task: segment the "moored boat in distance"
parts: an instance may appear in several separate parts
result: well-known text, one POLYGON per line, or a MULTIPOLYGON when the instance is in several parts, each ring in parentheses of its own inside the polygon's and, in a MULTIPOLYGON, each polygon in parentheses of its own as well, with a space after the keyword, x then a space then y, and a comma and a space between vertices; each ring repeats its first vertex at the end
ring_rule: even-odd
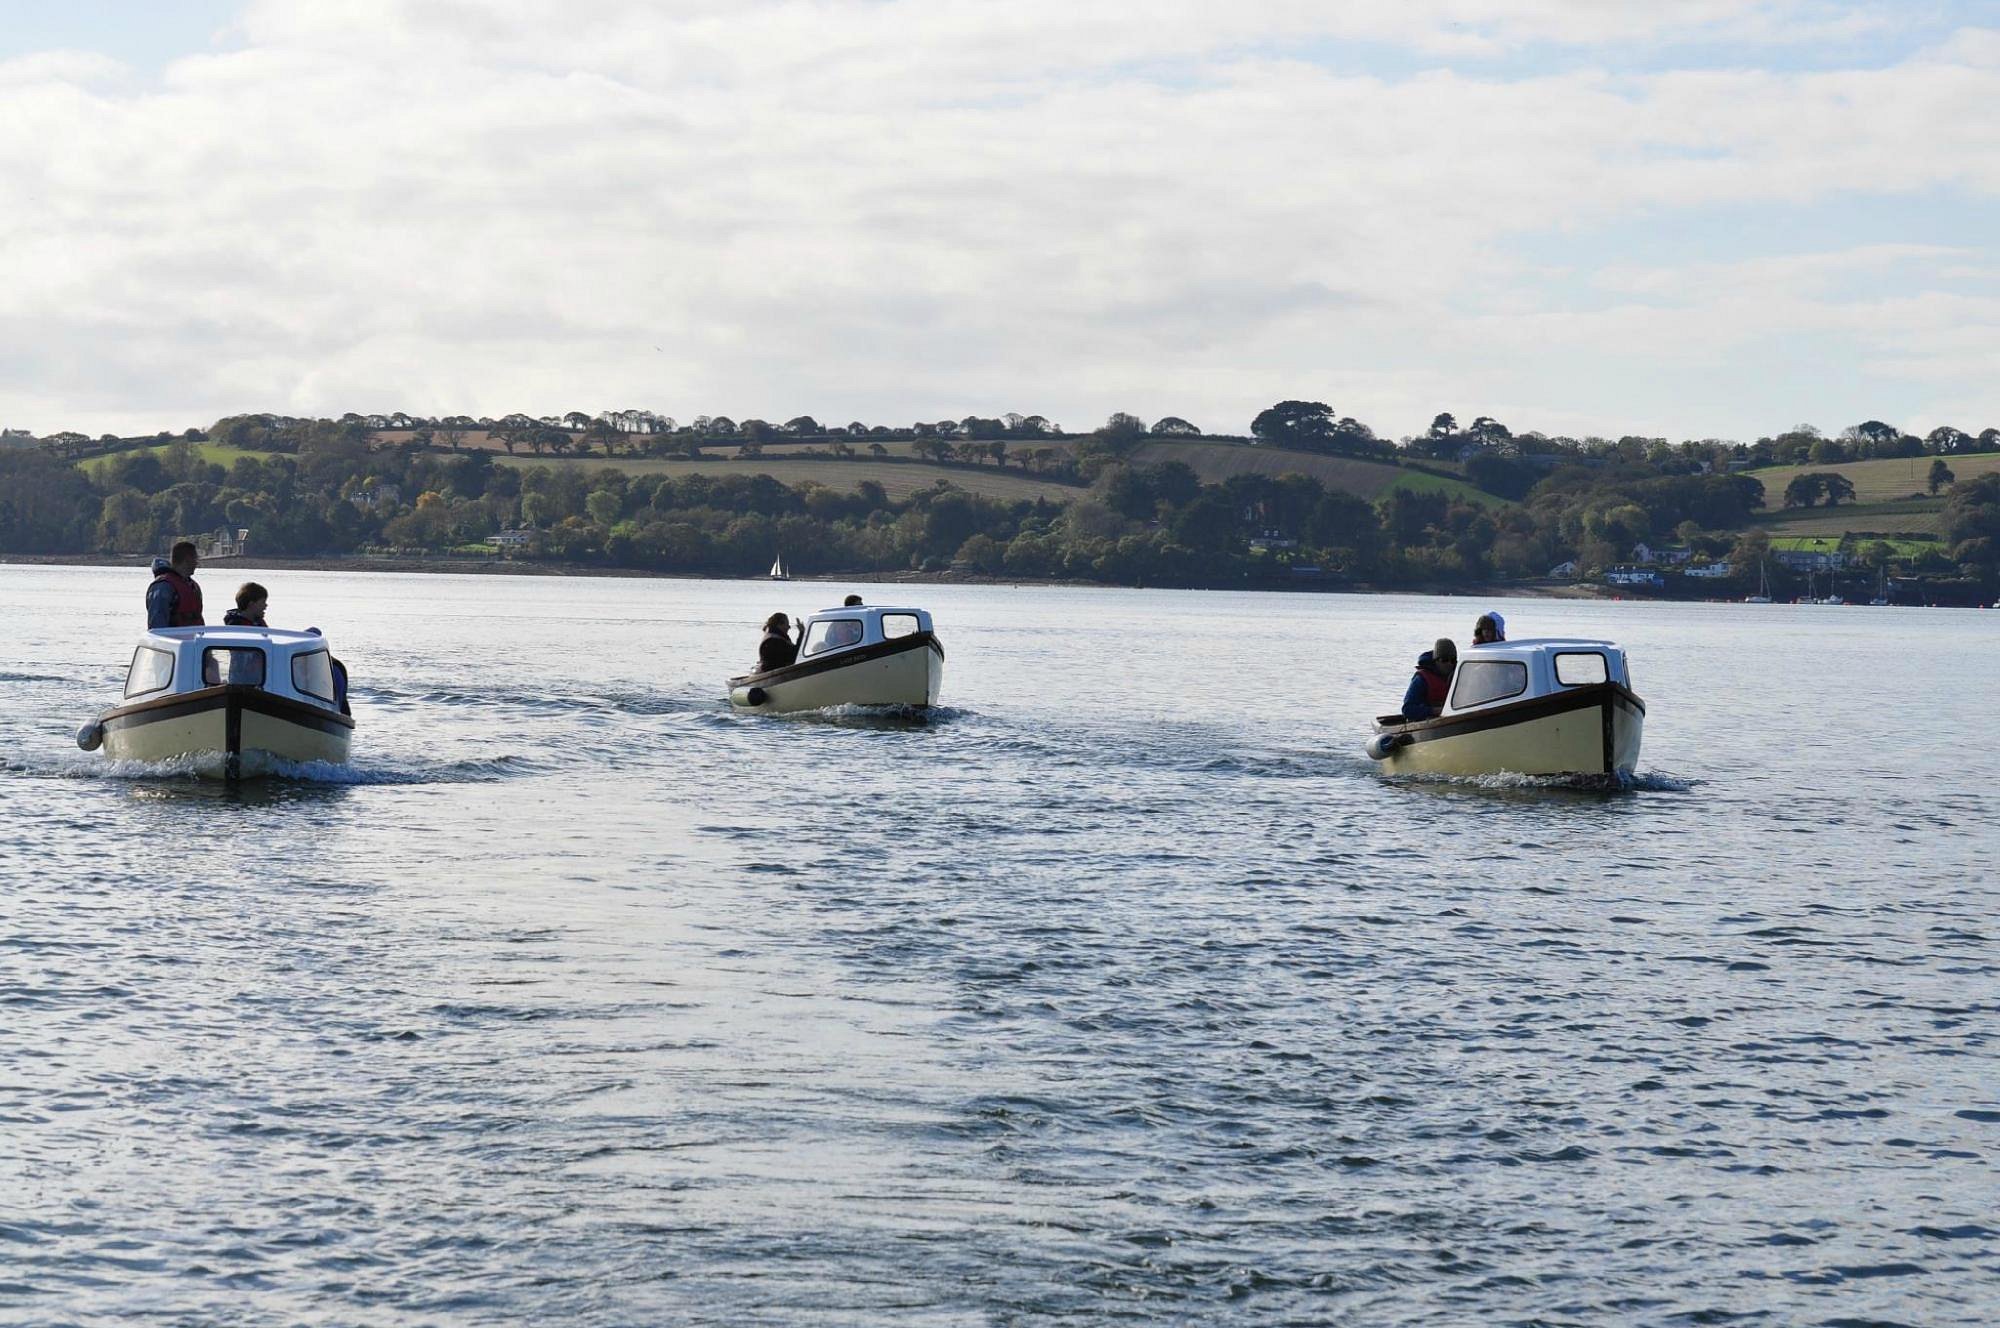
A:
POLYGON ((848 706, 927 708, 936 704, 942 681, 943 651, 927 612, 913 608, 849 606, 817 612, 807 622, 796 662, 783 667, 730 679, 730 701, 737 709, 762 713, 782 713, 848 706))
POLYGON ((328 641, 317 633, 253 627, 187 627, 150 630, 140 642, 129 667, 122 701, 82 726, 76 740, 85 751, 101 748, 112 759, 155 763, 182 757, 219 756, 214 772, 230 778, 267 772, 273 761, 345 763, 355 725, 346 703, 343 671, 330 654, 328 641))
POLYGON ((1502 773, 1629 778, 1638 760, 1646 706, 1632 690, 1624 649, 1608 641, 1537 639, 1481 645, 1467 650, 1457 664, 1442 714, 1413 722, 1398 715, 1381 717, 1366 751, 1387 773, 1471 776, 1502 773))
POLYGON ((1768 563, 1760 563, 1760 582, 1758 594, 1745 597, 1744 603, 1759 604, 1770 604, 1772 600, 1769 592, 1768 573, 1768 563))

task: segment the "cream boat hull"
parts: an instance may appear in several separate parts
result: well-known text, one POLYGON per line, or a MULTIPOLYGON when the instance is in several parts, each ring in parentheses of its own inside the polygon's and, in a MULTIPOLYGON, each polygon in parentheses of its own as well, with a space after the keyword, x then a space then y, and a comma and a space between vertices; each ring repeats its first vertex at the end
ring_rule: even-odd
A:
POLYGON ((1379 763, 1386 773, 1472 776, 1501 773, 1562 776, 1629 776, 1638 763, 1645 713, 1644 702, 1624 687, 1612 683, 1572 689, 1553 695, 1430 720, 1379 724, 1378 739, 1395 743, 1379 763))
POLYGON ((219 756, 224 774, 259 774, 274 761, 345 763, 350 753, 353 719, 329 709, 308 705, 252 687, 219 686, 112 709, 101 717, 104 753, 114 760, 158 762, 191 756, 219 756))
POLYGON ((777 714, 842 706, 898 706, 923 709, 935 705, 942 686, 943 648, 931 633, 918 634, 731 680, 730 701, 736 708, 757 713, 777 714))

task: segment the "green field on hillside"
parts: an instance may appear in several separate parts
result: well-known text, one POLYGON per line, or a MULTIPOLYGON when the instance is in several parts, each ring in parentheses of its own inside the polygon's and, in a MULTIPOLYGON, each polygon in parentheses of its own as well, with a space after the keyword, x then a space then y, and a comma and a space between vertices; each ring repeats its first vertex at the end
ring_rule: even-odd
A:
POLYGON ((1345 490, 1371 500, 1398 486, 1416 492, 1442 491, 1457 497, 1494 506, 1506 506, 1506 500, 1490 495, 1463 481, 1358 458, 1324 455, 1246 444, 1208 440, 1172 441, 1147 442, 1135 454, 1135 459, 1151 464, 1177 460, 1189 465, 1205 483, 1218 483, 1236 474, 1252 473, 1273 476, 1295 473, 1311 476, 1328 488, 1345 490))
MULTIPOLYGON (((1770 548, 1776 551, 1831 553, 1839 552, 1844 539, 1836 536, 1778 536, 1769 539, 1770 548)), ((1899 556, 1913 556, 1937 546, 1937 540, 1929 538, 1904 538, 1884 536, 1858 535, 1855 542, 1865 545, 1880 543, 1886 544, 1899 556)))
POLYGON ((1831 537, 1836 539, 1849 533, 1931 538, 1941 537, 1944 499, 1940 497, 1892 502, 1844 504, 1837 507, 1778 509, 1758 517, 1756 523, 1774 536, 1831 537))
MULTIPOLYGON (((1013 494, 1027 491, 1017 484, 974 482, 960 478, 978 475, 1023 481, 1059 501, 1078 495, 1079 488, 1051 483, 1018 466, 1018 457, 1044 447, 1061 453, 1074 449, 1077 439, 1013 440, 1008 442, 1008 463, 1004 468, 938 467, 922 462, 930 476, 917 484, 870 470, 869 439, 852 443, 863 455, 848 460, 827 455, 828 443, 771 442, 754 458, 737 457, 735 443, 723 441, 706 446, 704 458, 694 463, 621 454, 613 459, 594 451, 588 458, 537 456, 522 448, 509 455, 483 431, 467 431, 459 442, 462 448, 495 451, 514 464, 611 464, 640 474, 660 469, 716 468, 714 473, 768 473, 783 478, 774 466, 824 467, 796 473, 835 488, 851 488, 858 478, 874 477, 895 495, 924 486, 940 475, 972 491, 1013 494), (840 467, 863 467, 864 475, 850 479, 840 467)), ((1329 488, 1345 490, 1371 500, 1397 486, 1418 492, 1440 491, 1471 500, 1502 506, 1505 502, 1461 480, 1362 459, 1302 452, 1217 439, 1153 439, 1142 444, 1130 458, 1141 465, 1177 460, 1189 465, 1205 483, 1217 483, 1244 472, 1274 476, 1293 472, 1310 475, 1329 488)), ((883 440, 881 444, 890 458, 917 458, 916 440, 883 440)), ((406 440, 410 434, 386 432, 378 436, 387 444, 406 440)))
MULTIPOLYGON (((265 451, 244 450, 209 442, 191 444, 203 462, 230 467, 238 460, 246 457, 264 460, 279 454, 265 451)), ((170 444, 155 444, 80 461, 78 465, 95 473, 120 458, 145 453, 163 453, 170 444)))
MULTIPOLYGON (((1806 473, 1833 472, 1843 475, 1855 486, 1855 501, 1861 505, 1907 500, 1914 496, 1927 497, 1927 478, 1934 456, 1763 468, 1740 472, 1764 484, 1767 505, 1776 512, 1783 500, 1785 488, 1793 478, 1806 473)), ((1949 456, 1942 458, 1960 482, 1986 474, 2000 472, 2000 452, 1949 456)))
POLYGON ((1078 486, 1059 483, 1011 468, 905 463, 888 463, 822 458, 709 458, 695 461, 624 457, 554 458, 504 454, 496 458, 502 464, 526 469, 537 466, 619 470, 632 475, 768 475, 789 487, 810 481, 838 491, 852 491, 864 480, 877 481, 891 498, 903 499, 942 480, 968 492, 1006 501, 1044 499, 1059 503, 1071 501, 1087 491, 1078 486))

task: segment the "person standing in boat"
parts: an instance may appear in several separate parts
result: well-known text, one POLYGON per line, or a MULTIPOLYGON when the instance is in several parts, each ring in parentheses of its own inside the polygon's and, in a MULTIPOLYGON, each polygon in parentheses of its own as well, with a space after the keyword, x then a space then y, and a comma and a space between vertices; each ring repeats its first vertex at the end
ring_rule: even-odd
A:
POLYGON ((268 592, 258 582, 245 582, 236 593, 236 607, 227 611, 224 617, 224 626, 245 626, 262 628, 268 626, 265 616, 268 604, 268 592))
POLYGON ((148 630, 204 625, 202 592, 192 576, 199 564, 198 551, 193 542, 181 541, 174 545, 168 558, 156 558, 152 567, 154 579, 145 594, 148 630))
POLYGON ((1447 637, 1434 641, 1433 649, 1419 656, 1413 676, 1402 702, 1401 713, 1406 721, 1429 718, 1441 713, 1449 693, 1451 679, 1457 661, 1455 643, 1447 637))
POLYGON ((1475 622, 1471 644, 1475 646, 1504 643, 1506 639, 1505 632, 1505 620, 1499 612, 1488 612, 1480 616, 1475 622))
POLYGON ((785 613, 773 613, 764 624, 764 634, 758 648, 758 673, 786 667, 796 662, 799 646, 791 634, 791 621, 785 613))

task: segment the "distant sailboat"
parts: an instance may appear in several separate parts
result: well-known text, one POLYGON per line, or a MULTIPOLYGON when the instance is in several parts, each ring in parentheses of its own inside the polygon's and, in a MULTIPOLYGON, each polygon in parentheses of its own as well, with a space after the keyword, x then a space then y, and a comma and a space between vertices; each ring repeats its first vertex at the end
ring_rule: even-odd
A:
POLYGON ((1876 595, 1870 602, 1871 606, 1886 606, 1890 604, 1886 581, 1886 565, 1878 569, 1878 590, 1876 595))
POLYGON ((1744 602, 1756 604, 1767 604, 1771 603, 1768 584, 1768 564, 1760 562, 1760 586, 1756 595, 1746 597, 1744 602))
POLYGON ((789 581, 791 577, 785 568, 780 554, 775 558, 768 575, 772 581, 789 581))

